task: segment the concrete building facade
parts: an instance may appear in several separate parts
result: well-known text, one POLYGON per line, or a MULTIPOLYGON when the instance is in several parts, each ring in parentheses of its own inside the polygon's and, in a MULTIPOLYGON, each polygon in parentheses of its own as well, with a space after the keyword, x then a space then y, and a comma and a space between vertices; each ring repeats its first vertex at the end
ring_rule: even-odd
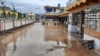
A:
MULTIPOLYGON (((18 17, 18 13, 17 12, 13 12, 10 7, 5 7, 4 12, 5 10, 6 18, 13 18, 13 14, 14 14, 14 18, 17 19, 18 17)), ((0 7, 0 18, 2 18, 3 14, 3 7, 0 7)))

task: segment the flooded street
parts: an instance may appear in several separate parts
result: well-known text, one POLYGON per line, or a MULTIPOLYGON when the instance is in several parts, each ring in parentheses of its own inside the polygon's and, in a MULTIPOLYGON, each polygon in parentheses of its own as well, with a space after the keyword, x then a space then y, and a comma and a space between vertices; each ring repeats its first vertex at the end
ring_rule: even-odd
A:
MULTIPOLYGON (((6 36, 1 36, 4 37, 1 41, 2 48, 0 49, 2 49, 1 54, 1 56, 65 56, 64 49, 63 47, 59 48, 57 48, 57 43, 59 43, 58 40, 56 42, 56 39, 55 40, 52 41, 52 38, 51 36, 48 36, 47 38, 47 35, 45 33, 49 31, 46 31, 46 26, 45 28, 42 24, 41 26, 41 23, 36 23, 28 27, 26 27, 15 32, 11 34, 9 34, 6 36), (50 39, 49 37, 50 37, 51 37, 50 39)), ((60 38, 59 42, 61 40, 62 40, 59 36, 58 38, 60 38)), ((57 35, 56 37, 54 38, 57 38, 57 35)), ((57 34, 52 34, 55 35, 57 34)), ((59 32, 58 34, 60 34, 59 32)))
POLYGON ((0 0, 0 56, 100 56, 100 0, 35 0, 37 1, 31 0, 19 0, 21 1, 13 0, 0 0))
POLYGON ((62 25, 56 24, 57 25, 53 24, 55 25, 49 24, 51 25, 47 24, 43 25, 40 23, 35 23, 31 25, 20 29, 18 29, 8 34, 4 35, 1 36, 0 51, 0 55, 3 56, 82 56, 80 55, 85 56, 95 56, 95 54, 94 54, 90 51, 84 48, 77 39, 72 36, 71 36, 66 32, 68 31, 64 31, 67 29, 62 25), (70 36, 70 38, 70 39, 67 38, 70 36))

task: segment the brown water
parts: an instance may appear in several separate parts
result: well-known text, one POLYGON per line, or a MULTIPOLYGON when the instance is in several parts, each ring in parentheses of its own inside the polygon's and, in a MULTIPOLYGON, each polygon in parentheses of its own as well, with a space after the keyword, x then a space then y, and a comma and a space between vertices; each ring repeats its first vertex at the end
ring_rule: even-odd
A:
POLYGON ((1 48, 0 48, 2 51, 1 52, 1 56, 65 56, 64 49, 63 47, 59 48, 57 48, 57 41, 51 41, 53 40, 49 38, 49 39, 46 39, 49 37, 45 37, 46 35, 46 33, 44 33, 49 31, 44 30, 47 28, 42 25, 40 24, 42 23, 36 23, 30 26, 19 30, 13 33, 9 34, 5 36, 0 36, 4 39, 1 40, 1 48), (50 39, 50 42, 49 40, 50 39))
POLYGON ((78 40, 71 36, 66 33, 68 32, 65 32, 65 28, 61 25, 46 25, 44 26, 40 24, 42 23, 36 23, 34 24, 33 24, 27 27, 20 29, 17 30, 12 33, 0 36, 0 56, 96 56, 93 53, 86 49, 82 47, 82 46, 79 42, 78 40), (67 38, 69 35, 71 40, 71 41, 68 40, 68 41, 67 41, 67 38), (68 45, 69 47, 68 43, 66 43, 69 41, 71 45, 69 48, 68 45))

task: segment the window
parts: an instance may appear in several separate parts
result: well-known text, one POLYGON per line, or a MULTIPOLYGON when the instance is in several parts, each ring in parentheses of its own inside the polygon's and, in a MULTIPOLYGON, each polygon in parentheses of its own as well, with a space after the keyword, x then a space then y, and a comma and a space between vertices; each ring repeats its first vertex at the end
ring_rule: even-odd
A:
POLYGON ((54 8, 54 12, 56 12, 56 8, 54 8))

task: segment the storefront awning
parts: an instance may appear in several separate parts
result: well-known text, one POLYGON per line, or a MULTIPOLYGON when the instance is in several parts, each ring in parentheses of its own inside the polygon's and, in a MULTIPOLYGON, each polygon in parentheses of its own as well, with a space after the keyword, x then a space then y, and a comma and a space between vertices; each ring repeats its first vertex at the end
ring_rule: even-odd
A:
POLYGON ((78 12, 85 9, 86 8, 90 6, 97 5, 95 4, 100 4, 100 0, 76 0, 75 2, 68 7, 67 6, 66 11, 70 11, 71 13, 78 12))

